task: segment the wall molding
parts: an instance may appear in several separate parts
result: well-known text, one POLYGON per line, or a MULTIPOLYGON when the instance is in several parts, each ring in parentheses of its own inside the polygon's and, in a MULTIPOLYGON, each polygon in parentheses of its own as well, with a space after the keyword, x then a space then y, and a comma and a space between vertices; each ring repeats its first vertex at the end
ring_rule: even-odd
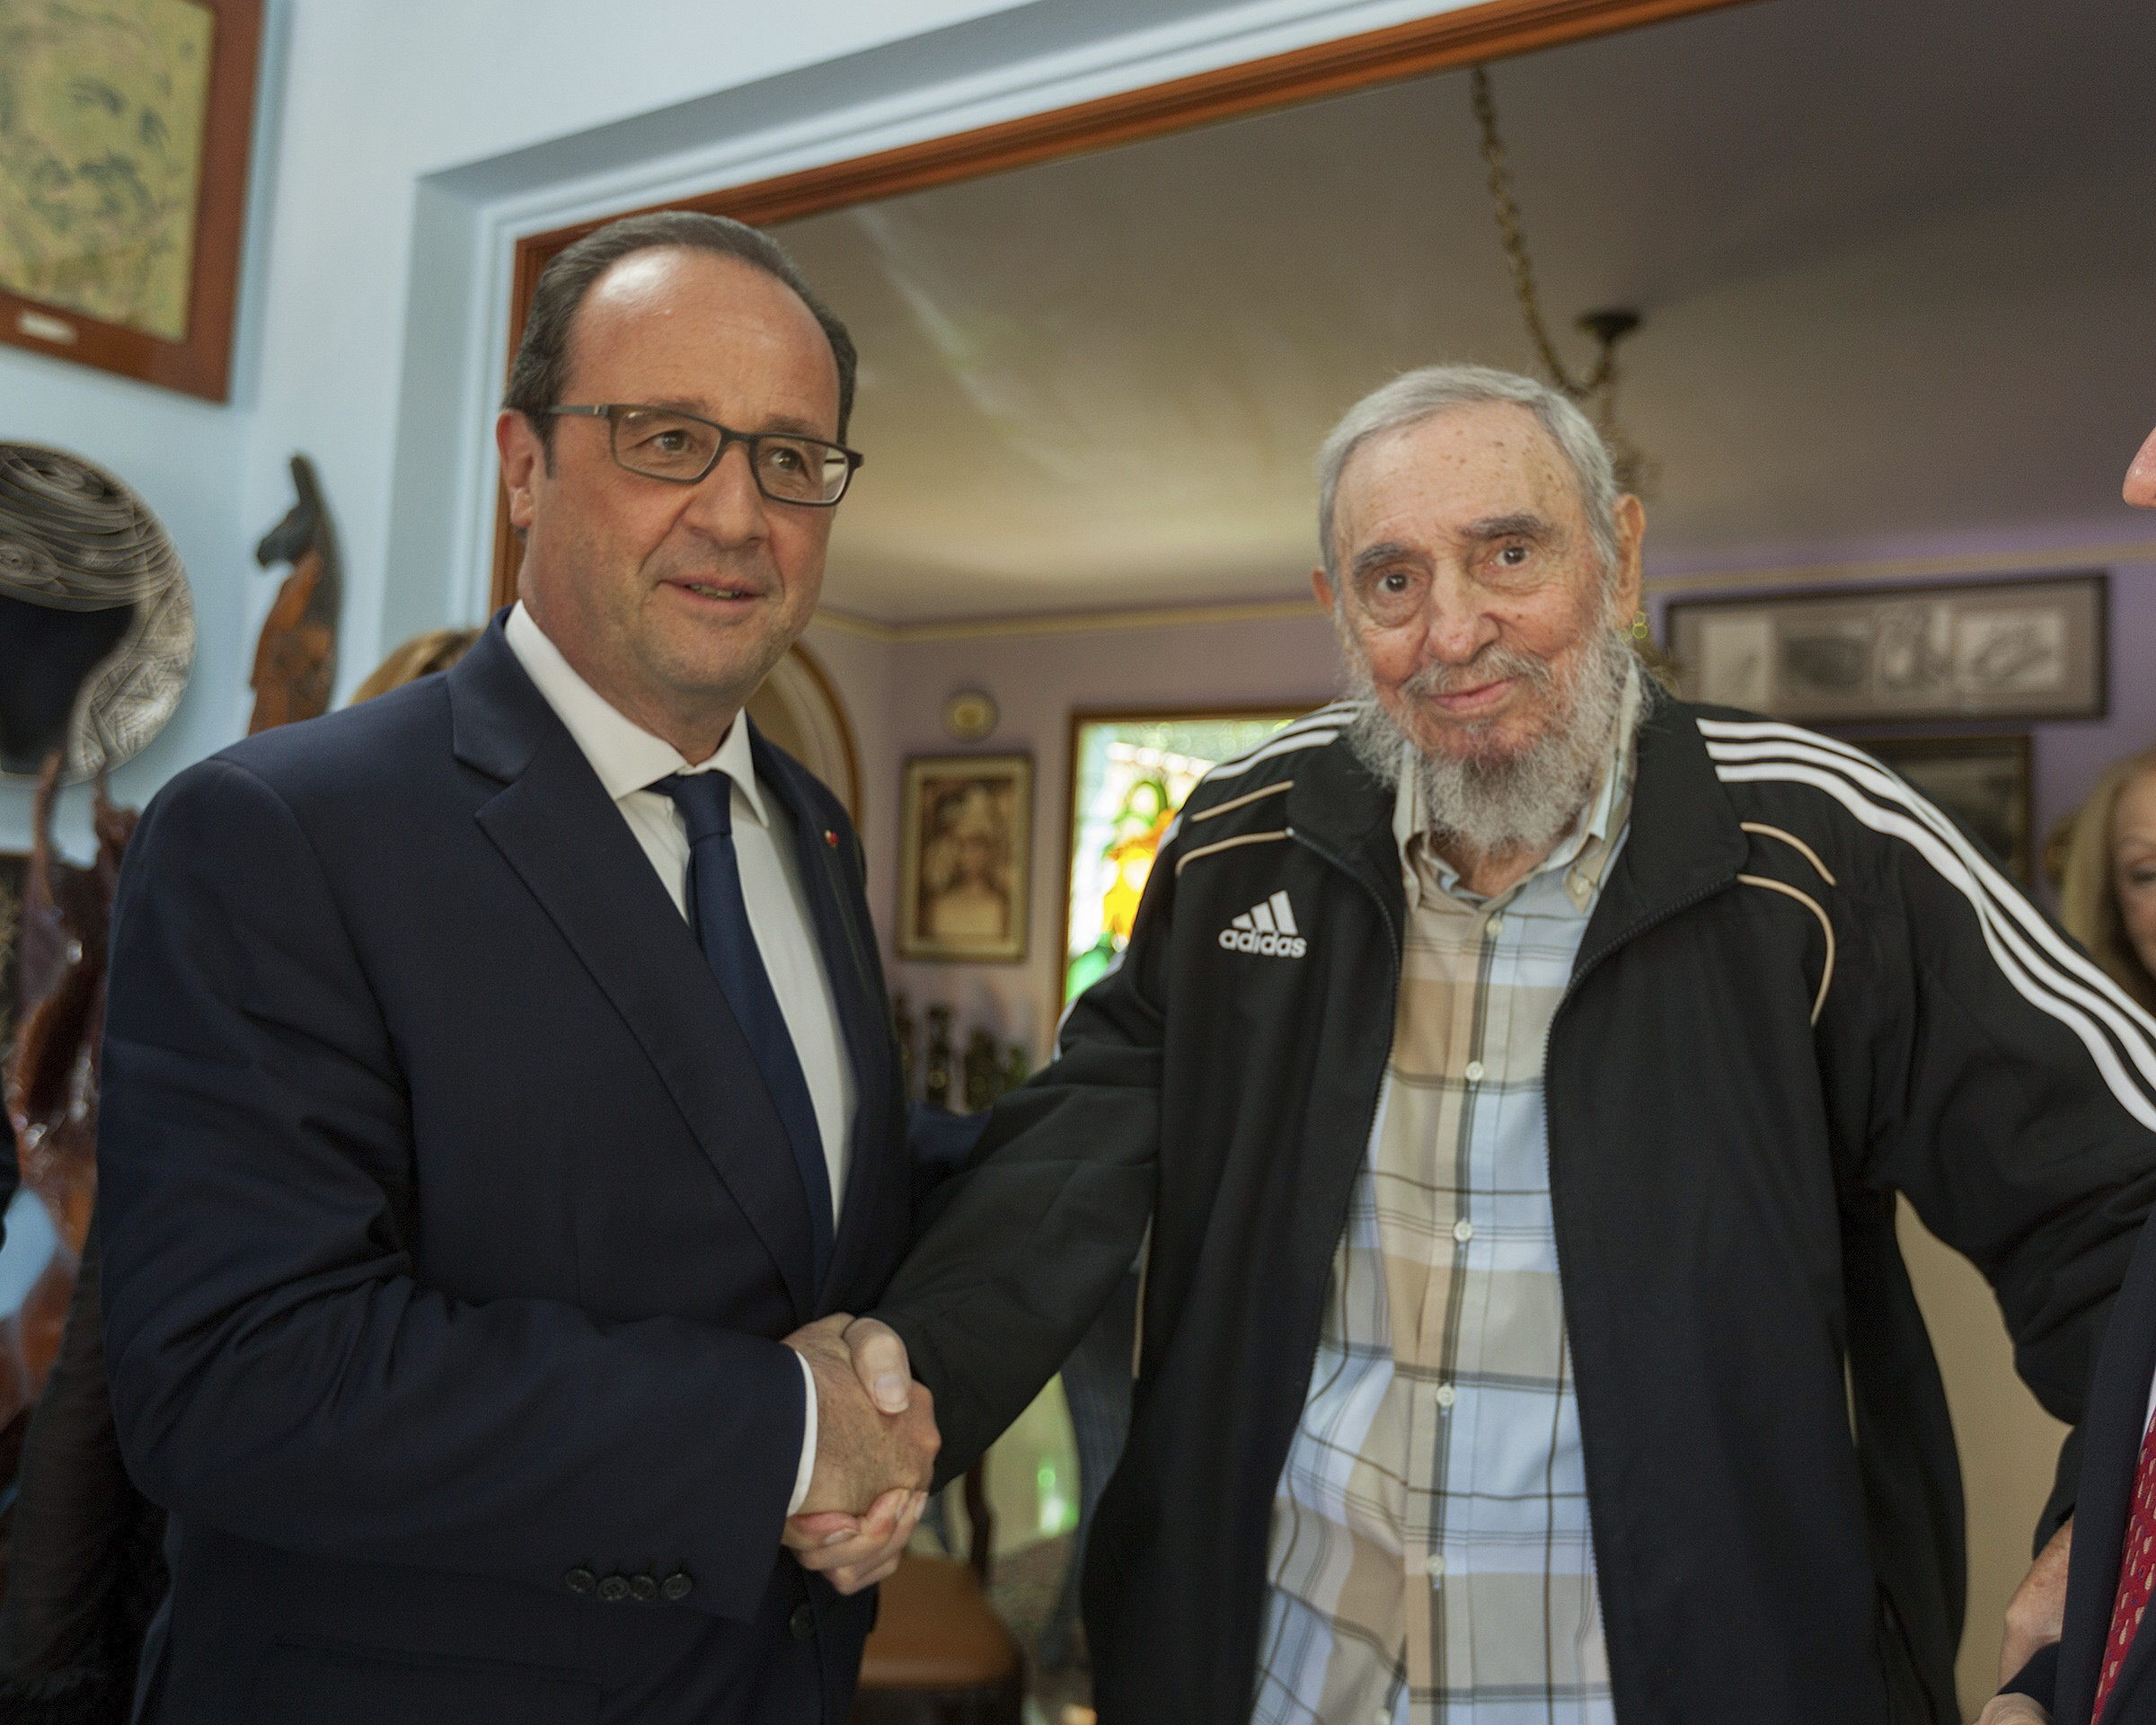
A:
POLYGON ((887 644, 1050 635, 1258 622, 1321 616, 1322 613, 1312 598, 1283 600, 1258 600, 1067 613, 888 622, 829 607, 817 610, 814 623, 837 632, 887 644))
POLYGON ((1649 577, 1643 582, 1646 597, 1654 598, 1683 593, 1736 591, 1750 588, 1861 586, 1968 575, 2060 572, 2117 564, 2156 564, 2156 539, 2114 544, 2080 544, 2058 548, 1690 571, 1649 577))

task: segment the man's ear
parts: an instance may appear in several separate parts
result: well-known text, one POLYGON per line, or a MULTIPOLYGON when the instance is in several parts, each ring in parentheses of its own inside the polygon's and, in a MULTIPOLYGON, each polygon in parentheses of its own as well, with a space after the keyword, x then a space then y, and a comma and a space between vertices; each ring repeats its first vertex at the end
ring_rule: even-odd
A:
POLYGON ((1314 567, 1312 572, 1312 592, 1320 607, 1329 613, 1335 609, 1336 597, 1330 581, 1324 566, 1314 567))
POLYGON ((1628 493, 1618 499, 1613 512, 1617 533, 1618 574, 1611 592, 1611 612, 1618 627, 1628 627, 1640 610, 1643 588, 1643 544, 1645 526, 1644 507, 1637 496, 1628 493))
POLYGON ((509 523, 521 535, 528 530, 534 517, 535 488, 547 471, 546 453, 529 419, 520 411, 506 409, 499 413, 495 428, 502 485, 508 499, 509 523))

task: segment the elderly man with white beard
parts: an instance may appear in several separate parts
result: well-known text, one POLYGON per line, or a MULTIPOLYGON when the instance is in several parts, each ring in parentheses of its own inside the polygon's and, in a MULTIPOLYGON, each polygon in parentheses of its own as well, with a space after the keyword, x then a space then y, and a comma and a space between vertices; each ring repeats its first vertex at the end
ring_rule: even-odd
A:
MULTIPOLYGON (((1143 1246, 1145 1272, 1131 1437, 1091 1531, 1083 1597, 1106 1725, 1948 1724, 1963 1596, 1960 1488, 1943 1393, 1895 1240, 1897 1192, 1993 1282, 2030 1385, 2063 1420, 2077 1418, 2095 1338, 2156 1189, 2156 1058, 2144 1020, 1953 821, 1856 748, 1795 727, 1673 701, 1641 673, 1627 641, 1639 600, 1643 515, 1577 410, 1531 380, 1471 367, 1411 372, 1351 409, 1321 451, 1319 596, 1339 626, 1351 694, 1207 775, 1163 845, 1123 962, 1071 1010, 1054 1066, 1003 1101, 874 1315, 849 1330, 858 1371, 888 1408, 912 1372, 934 1393, 945 1477, 967 1466, 1041 1389, 1143 1246)), ((841 1530, 812 1519, 789 1535, 803 1547, 841 1530)))

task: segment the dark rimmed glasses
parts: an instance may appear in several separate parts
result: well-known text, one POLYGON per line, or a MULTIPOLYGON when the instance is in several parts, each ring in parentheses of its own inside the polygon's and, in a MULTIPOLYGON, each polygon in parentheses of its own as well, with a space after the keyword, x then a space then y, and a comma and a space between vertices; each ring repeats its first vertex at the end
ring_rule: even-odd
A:
POLYGON ((761 494, 773 501, 827 508, 839 502, 864 456, 843 445, 791 433, 745 433, 677 410, 628 404, 587 404, 552 406, 549 415, 603 418, 610 422, 611 451, 615 463, 628 472, 673 483, 694 484, 707 476, 731 444, 746 447, 751 471, 761 494))

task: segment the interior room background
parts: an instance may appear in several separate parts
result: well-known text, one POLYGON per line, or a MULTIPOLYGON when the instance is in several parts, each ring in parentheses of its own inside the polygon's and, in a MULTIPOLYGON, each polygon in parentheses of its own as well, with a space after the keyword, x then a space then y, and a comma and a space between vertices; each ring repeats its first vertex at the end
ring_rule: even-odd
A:
MULTIPOLYGON (((1312 448, 1332 416, 1396 368, 1444 358, 1534 368, 1489 208, 1463 74, 1454 72, 784 224, 779 231, 862 339, 863 475, 835 537, 826 610, 805 642, 837 691, 856 748, 872 902, 891 941, 906 760, 924 754, 1027 752, 1035 770, 1026 958, 997 965, 890 961, 893 986, 1043 1054, 1063 952, 1069 724, 1074 711, 1321 703, 1339 685, 1329 624, 1308 599, 1312 448), (943 706, 968 688, 998 705, 990 734, 954 743, 943 706)), ((1572 359, 1588 357, 1570 318, 1594 306, 1636 306, 1646 321, 1623 349, 1622 424, 1650 462, 1649 613, 1676 599, 2097 570, 2109 572, 2108 708, 2100 719, 2029 724, 2035 828, 2046 832, 2116 756, 2156 743, 2156 532, 2117 503, 2116 479, 2156 407, 2146 274, 2156 187, 2137 151, 2152 27, 2126 0, 1975 0, 1948 11, 1911 0, 1752 0, 1500 64, 1496 84, 1543 296, 1572 359)), ((288 502, 293 450, 320 470, 344 549, 340 700, 390 646, 420 630, 483 617, 492 571, 491 472, 482 454, 507 346, 517 238, 1466 8, 1414 0, 842 0, 793 12, 649 0, 632 24, 575 0, 270 0, 265 19, 231 400, 214 403, 0 347, 0 438, 70 448, 124 476, 169 526, 194 587, 200 644, 178 716, 112 786, 128 804, 244 730, 252 641, 276 587, 251 550, 288 502)), ((1974 1521, 1964 1694, 1980 1693, 2049 1468, 2054 1428, 2011 1382, 1987 1292, 1913 1230, 1911 1248, 1956 1402, 1974 1521)), ((0 783, 0 853, 28 842, 28 788, 0 783)), ((66 807, 62 839, 86 852, 85 798, 66 807)))

